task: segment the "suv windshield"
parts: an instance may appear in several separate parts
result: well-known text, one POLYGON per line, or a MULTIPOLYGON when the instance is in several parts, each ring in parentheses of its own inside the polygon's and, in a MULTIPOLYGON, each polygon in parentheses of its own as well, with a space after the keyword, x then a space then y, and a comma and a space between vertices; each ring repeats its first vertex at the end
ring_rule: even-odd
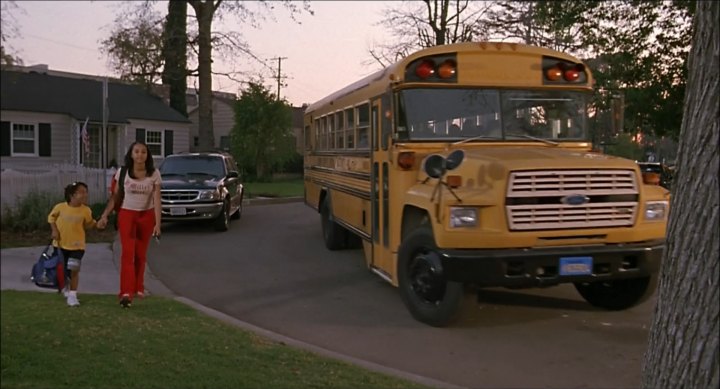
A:
POLYGON ((181 175, 179 176, 201 175, 210 176, 216 178, 220 178, 225 176, 224 163, 222 157, 210 156, 188 156, 186 157, 171 157, 165 159, 159 169, 162 176, 181 175))
POLYGON ((582 92, 479 89, 409 89, 398 92, 399 113, 398 122, 398 137, 402 140, 439 140, 456 141, 471 138, 498 140, 524 140, 535 138, 557 141, 570 140, 587 140, 586 106, 586 94, 582 92))

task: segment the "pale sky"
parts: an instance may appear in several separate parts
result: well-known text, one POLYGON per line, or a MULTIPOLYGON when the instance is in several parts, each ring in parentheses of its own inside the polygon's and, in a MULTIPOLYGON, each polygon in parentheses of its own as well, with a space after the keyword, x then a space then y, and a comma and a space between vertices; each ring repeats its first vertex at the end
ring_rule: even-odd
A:
MULTIPOLYGON (((376 25, 389 3, 380 1, 312 1, 311 6, 315 13, 314 17, 304 12, 297 18, 302 24, 293 23, 284 7, 275 7, 276 22, 267 20, 261 29, 240 26, 231 18, 226 18, 222 27, 215 23, 214 30, 232 29, 242 33, 256 55, 266 61, 276 75, 278 61, 271 58, 283 57, 282 72, 286 86, 281 88, 280 95, 296 106, 305 103, 312 103, 378 69, 380 65, 367 63, 371 58, 368 51, 374 42, 382 41, 385 31, 376 25)), ((12 12, 19 28, 19 36, 8 41, 13 53, 21 57, 25 65, 46 64, 53 70, 96 75, 116 76, 107 64, 107 60, 100 51, 100 41, 108 37, 120 5, 116 2, 102 1, 17 1, 18 8, 12 12)), ((215 77, 212 89, 238 93, 242 86, 231 80, 215 77)), ((233 65, 215 56, 213 71, 231 70, 233 65)), ((241 59, 239 65, 256 73, 264 66, 241 59)), ((267 77, 264 83, 273 93, 277 93, 277 82, 267 77)), ((167 1, 158 1, 157 9, 164 15, 167 11, 167 1)), ((265 68, 264 75, 271 76, 270 70, 265 68)))

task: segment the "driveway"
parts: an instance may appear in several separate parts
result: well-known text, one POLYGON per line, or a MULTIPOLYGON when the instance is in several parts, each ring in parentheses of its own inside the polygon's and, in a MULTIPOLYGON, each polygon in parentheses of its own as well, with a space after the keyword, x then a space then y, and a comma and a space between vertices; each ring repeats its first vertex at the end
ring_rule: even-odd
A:
POLYGON ((241 220, 231 222, 230 230, 221 234, 202 224, 165 224, 161 244, 151 244, 150 266, 154 274, 173 292, 253 325, 343 354, 441 381, 472 388, 622 388, 639 386, 642 360, 655 301, 654 297, 644 304, 623 312, 602 311, 586 304, 571 286, 525 290, 490 289, 481 291, 478 296, 468 296, 460 323, 448 328, 433 328, 415 321, 405 308, 396 289, 366 269, 361 249, 331 252, 324 248, 321 236, 319 215, 301 203, 247 206, 241 220))

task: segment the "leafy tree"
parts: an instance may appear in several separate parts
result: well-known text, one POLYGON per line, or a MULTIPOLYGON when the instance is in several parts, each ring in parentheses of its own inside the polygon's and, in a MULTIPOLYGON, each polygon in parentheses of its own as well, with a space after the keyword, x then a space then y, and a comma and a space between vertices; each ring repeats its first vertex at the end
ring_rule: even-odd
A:
POLYGON ((465 0, 423 0, 422 2, 414 1, 404 1, 388 7, 385 12, 385 17, 378 24, 387 28, 394 40, 381 43, 370 49, 370 53, 374 61, 385 67, 417 50, 437 45, 471 41, 486 37, 485 23, 482 18, 488 7, 488 3, 465 0))
POLYGON ((720 384, 720 287, 720 242, 718 184, 719 101, 720 89, 718 85, 720 44, 720 3, 698 1, 694 22, 695 27, 689 63, 688 89, 685 97, 676 176, 674 180, 666 247, 663 260, 657 301, 643 368, 643 388, 718 388, 720 384))
POLYGON ((170 86, 170 106, 187 117, 187 106, 186 99, 188 70, 187 69, 187 54, 188 46, 187 23, 187 3, 184 1, 168 1, 168 14, 165 20, 163 35, 163 40, 162 55, 164 62, 162 77, 162 83, 170 86))
POLYGON ((15 10, 23 11, 14 0, 0 2, 0 65, 5 66, 22 65, 22 59, 12 53, 12 49, 7 43, 7 39, 19 36, 19 30, 16 19, 14 18, 13 14, 15 10))
POLYGON ((132 10, 121 12, 115 20, 115 27, 108 38, 101 41, 102 51, 107 55, 110 66, 119 74, 122 79, 142 85, 149 89, 151 85, 155 84, 161 79, 161 69, 164 62, 162 55, 163 40, 162 17, 153 10, 149 2, 140 3, 138 8, 132 10))
POLYGON ((270 181, 273 171, 292 158, 295 152, 294 138, 291 131, 292 119, 292 108, 283 100, 277 100, 275 95, 259 83, 251 82, 235 104, 235 124, 231 133, 231 151, 248 178, 263 181, 270 181))
POLYGON ((596 102, 599 107, 607 107, 610 94, 624 94, 625 108, 625 129, 632 133, 678 136, 682 114, 682 103, 687 75, 686 61, 692 32, 690 20, 694 11, 693 3, 686 1, 661 1, 645 2, 625 0, 608 2, 600 1, 552 1, 534 2, 533 8, 535 23, 547 36, 554 36, 565 45, 565 49, 581 57, 586 58, 594 72, 597 90, 609 92, 598 96, 604 97, 596 102))
POLYGON ((565 52, 572 52, 578 50, 581 46, 576 37, 580 29, 586 24, 582 14, 589 5, 578 6, 584 2, 570 2, 566 1, 548 2, 562 9, 557 13, 555 8, 549 9, 547 2, 515 1, 495 2, 487 14, 485 22, 492 39, 506 40, 550 48, 565 52))
POLYGON ((643 160, 644 153, 641 146, 633 140, 633 136, 627 133, 617 134, 617 137, 610 142, 605 148, 604 153, 638 161, 643 160))

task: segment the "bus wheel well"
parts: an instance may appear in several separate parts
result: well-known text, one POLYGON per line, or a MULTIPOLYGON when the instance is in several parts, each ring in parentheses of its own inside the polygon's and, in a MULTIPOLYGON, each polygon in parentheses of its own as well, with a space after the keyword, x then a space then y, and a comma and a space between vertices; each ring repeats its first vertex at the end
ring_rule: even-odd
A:
POLYGON ((420 226, 429 224, 430 219, 428 214, 426 210, 413 206, 409 205, 404 207, 402 220, 401 239, 404 240, 406 236, 416 229, 420 226))

